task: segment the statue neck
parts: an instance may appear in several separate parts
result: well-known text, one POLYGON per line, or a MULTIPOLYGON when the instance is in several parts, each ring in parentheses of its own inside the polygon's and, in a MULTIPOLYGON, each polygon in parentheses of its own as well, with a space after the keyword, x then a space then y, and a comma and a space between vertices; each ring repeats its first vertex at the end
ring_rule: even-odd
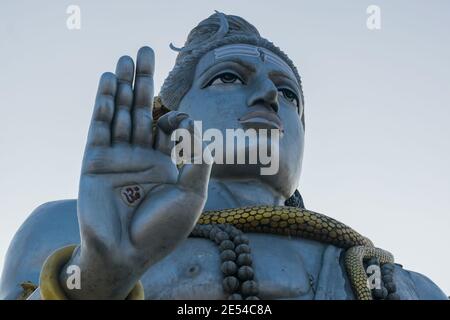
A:
POLYGON ((250 206, 267 205, 284 205, 285 198, 278 192, 266 184, 258 180, 252 180, 248 179, 236 180, 221 179, 211 178, 209 182, 208 193, 208 197, 204 211, 250 206))

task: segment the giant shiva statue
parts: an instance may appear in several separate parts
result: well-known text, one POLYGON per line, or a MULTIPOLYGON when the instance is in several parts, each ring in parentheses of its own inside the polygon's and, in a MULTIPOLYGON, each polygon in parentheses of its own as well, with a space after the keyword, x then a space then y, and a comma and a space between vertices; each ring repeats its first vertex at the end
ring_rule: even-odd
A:
MULTIPOLYGON (((10 245, 1 279, 0 298, 7 299, 447 299, 446 295, 431 281, 423 275, 403 269, 388 252, 374 246, 371 241, 347 226, 327 216, 306 210, 298 190, 303 152, 305 127, 304 100, 300 76, 294 64, 283 51, 261 36, 255 27, 240 17, 217 12, 200 23, 190 32, 183 48, 171 47, 179 52, 175 65, 163 85, 159 96, 154 99, 153 87, 154 53, 149 47, 140 48, 135 64, 129 56, 123 56, 118 61, 115 73, 104 73, 100 80, 82 164, 78 199, 51 202, 38 207, 20 227, 10 245), (194 121, 201 121, 204 130, 214 128, 224 133, 228 129, 273 129, 279 131, 279 168, 276 174, 262 176, 260 163, 228 164, 208 161, 180 164, 172 162, 171 151, 175 143, 170 134, 182 127, 199 138, 194 121)), ((252 142, 248 142, 236 148, 252 148, 252 142)))

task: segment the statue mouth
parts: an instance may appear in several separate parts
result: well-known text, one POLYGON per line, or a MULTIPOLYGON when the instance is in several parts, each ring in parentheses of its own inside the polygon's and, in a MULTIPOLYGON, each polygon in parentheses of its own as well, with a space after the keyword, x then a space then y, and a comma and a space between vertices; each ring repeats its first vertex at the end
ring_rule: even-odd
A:
POLYGON ((253 128, 258 129, 277 129, 282 132, 284 131, 281 119, 279 117, 276 113, 263 110, 254 110, 256 111, 251 111, 246 114, 242 117, 238 119, 241 124, 245 127, 253 128))

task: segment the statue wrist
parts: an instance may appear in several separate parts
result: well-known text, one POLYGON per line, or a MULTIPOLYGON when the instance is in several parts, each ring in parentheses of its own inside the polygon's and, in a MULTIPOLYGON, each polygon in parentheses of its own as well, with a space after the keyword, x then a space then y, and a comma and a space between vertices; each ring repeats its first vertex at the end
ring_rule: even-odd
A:
MULTIPOLYGON (((77 246, 75 245, 72 245, 63 247, 53 252, 46 260, 41 270, 39 287, 42 300, 66 300, 70 299, 63 288, 61 284, 60 276, 61 272, 70 260, 77 246)), ((125 299, 130 300, 144 300, 144 288, 139 280, 125 299)))

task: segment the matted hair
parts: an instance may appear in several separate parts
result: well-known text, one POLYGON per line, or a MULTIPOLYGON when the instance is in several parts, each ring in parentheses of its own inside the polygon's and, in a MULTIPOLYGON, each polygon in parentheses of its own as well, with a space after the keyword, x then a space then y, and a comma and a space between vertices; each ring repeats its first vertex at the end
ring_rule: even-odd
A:
MULTIPOLYGON (((188 36, 184 47, 180 49, 175 47, 171 43, 171 48, 179 52, 174 67, 165 80, 161 89, 160 95, 162 104, 169 109, 173 110, 177 110, 180 102, 184 96, 190 89, 192 85, 196 66, 201 57, 208 52, 219 47, 229 44, 248 44, 266 48, 274 53, 284 60, 292 70, 300 87, 301 102, 304 106, 304 98, 300 76, 294 64, 283 51, 268 40, 261 37, 257 29, 251 24, 241 17, 217 12, 199 23, 196 27, 192 29, 188 36)), ((304 124, 304 112, 301 119, 304 124)))

